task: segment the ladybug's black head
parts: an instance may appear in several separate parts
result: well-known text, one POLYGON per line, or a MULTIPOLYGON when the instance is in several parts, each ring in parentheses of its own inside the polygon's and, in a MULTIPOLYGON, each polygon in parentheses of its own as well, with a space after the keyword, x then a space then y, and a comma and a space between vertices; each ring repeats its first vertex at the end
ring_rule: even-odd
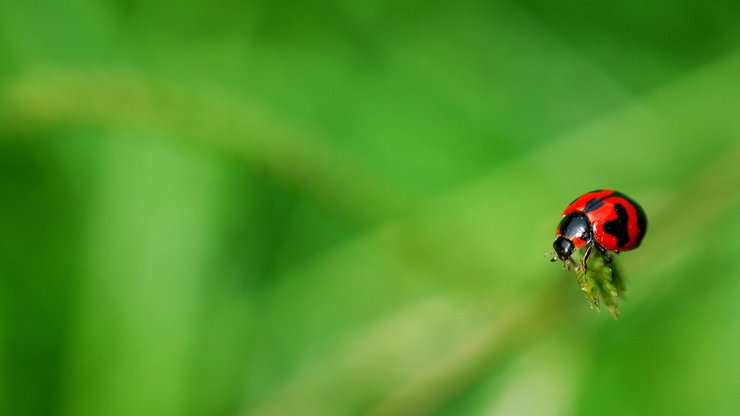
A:
POLYGON ((557 256, 560 260, 565 261, 569 259, 572 254, 574 250, 574 245, 572 241, 559 235, 553 244, 553 247, 557 256))

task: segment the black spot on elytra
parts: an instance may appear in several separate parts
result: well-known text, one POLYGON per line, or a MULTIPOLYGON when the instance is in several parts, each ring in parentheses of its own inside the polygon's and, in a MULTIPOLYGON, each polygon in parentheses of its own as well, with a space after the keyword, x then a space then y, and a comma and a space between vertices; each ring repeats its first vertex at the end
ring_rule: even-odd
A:
POLYGON ((597 209, 604 205, 604 201, 600 198, 595 197, 595 198, 590 199, 585 205, 583 212, 587 214, 588 213, 597 209))
POLYGON ((636 239, 635 247, 639 246, 642 240, 646 233, 647 227, 647 220, 646 215, 640 205, 633 200, 627 196, 619 192, 614 192, 613 196, 621 197, 631 203, 635 209, 637 218, 637 222, 639 233, 636 239))
POLYGON ((606 222, 603 227, 605 232, 617 238, 617 244, 620 248, 626 245, 630 240, 628 233, 628 214, 626 208, 622 205, 618 203, 614 203, 614 208, 618 217, 611 221, 606 222))

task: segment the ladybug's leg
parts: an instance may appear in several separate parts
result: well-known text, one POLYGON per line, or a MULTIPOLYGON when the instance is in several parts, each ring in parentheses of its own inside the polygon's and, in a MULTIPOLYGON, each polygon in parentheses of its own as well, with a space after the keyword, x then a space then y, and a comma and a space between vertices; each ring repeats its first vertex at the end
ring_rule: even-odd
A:
POLYGON ((596 247, 603 257, 605 261, 606 265, 612 262, 612 258, 609 252, 604 247, 597 243, 596 247))
POLYGON ((588 272, 587 271, 587 263, 593 248, 593 244, 589 244, 587 249, 586 250, 582 259, 582 265, 584 273, 588 272))

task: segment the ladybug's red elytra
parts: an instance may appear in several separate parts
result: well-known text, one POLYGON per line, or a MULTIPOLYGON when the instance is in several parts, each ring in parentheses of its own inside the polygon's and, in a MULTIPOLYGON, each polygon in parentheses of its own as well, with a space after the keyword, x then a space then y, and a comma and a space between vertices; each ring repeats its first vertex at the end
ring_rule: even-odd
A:
POLYGON ((586 246, 586 251, 581 262, 584 272, 587 268, 587 261, 594 247, 601 253, 607 263, 611 262, 609 251, 619 252, 631 250, 638 247, 645 235, 647 228, 647 218, 641 207, 633 200, 622 193, 607 189, 602 189, 586 193, 577 198, 566 207, 556 233, 557 237, 553 244, 556 256, 551 261, 561 260, 566 263, 571 262, 570 258, 574 250, 586 246))

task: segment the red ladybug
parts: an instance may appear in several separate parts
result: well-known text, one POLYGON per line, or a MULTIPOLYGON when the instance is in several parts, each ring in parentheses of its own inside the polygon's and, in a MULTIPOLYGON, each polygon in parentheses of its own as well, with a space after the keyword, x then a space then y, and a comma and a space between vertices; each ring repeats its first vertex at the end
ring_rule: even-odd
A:
POLYGON ((604 189, 586 193, 576 199, 567 206, 563 212, 563 216, 556 233, 557 237, 553 244, 556 256, 551 261, 561 260, 569 264, 571 255, 575 249, 587 246, 581 264, 585 272, 587 266, 587 261, 594 247, 601 253, 607 263, 611 261, 610 251, 620 252, 634 249, 639 246, 647 230, 647 221, 645 213, 635 201, 623 194, 612 190, 604 189))

